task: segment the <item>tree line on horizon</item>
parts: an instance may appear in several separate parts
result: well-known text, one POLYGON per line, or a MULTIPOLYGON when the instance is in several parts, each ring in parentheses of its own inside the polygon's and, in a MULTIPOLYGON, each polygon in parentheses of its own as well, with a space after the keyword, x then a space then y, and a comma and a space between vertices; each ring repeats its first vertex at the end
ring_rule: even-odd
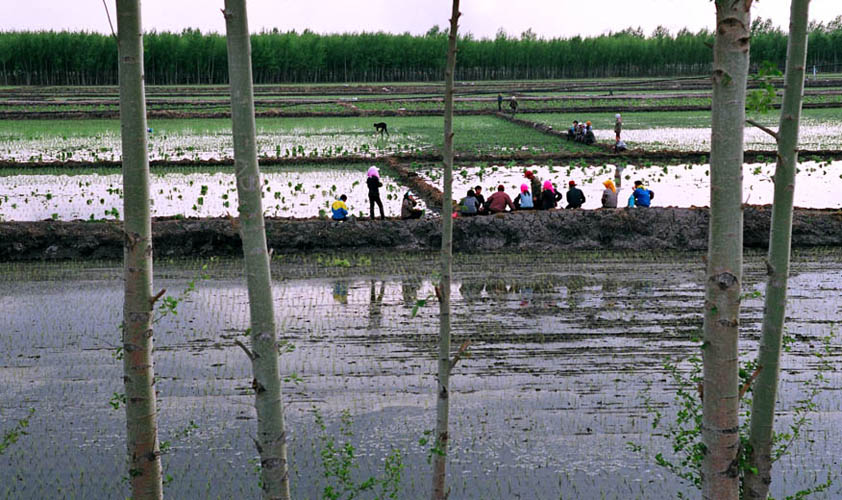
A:
MULTIPOLYGON (((461 37, 456 80, 495 80, 706 75, 711 70, 714 34, 707 29, 693 33, 685 29, 673 34, 661 26, 647 37, 638 27, 598 36, 543 39, 528 30, 519 37, 508 35, 501 29, 493 39, 477 39, 469 34, 461 37)), ((424 35, 373 33, 319 34, 309 31, 267 31, 251 35, 254 78, 256 84, 433 81, 443 80, 448 31, 435 26, 424 35)), ((117 46, 113 36, 91 32, 13 31, 0 33, 0 85, 117 85, 117 46)), ((145 80, 148 85, 228 84, 228 73, 225 35, 187 28, 180 33, 150 31, 144 35, 145 80)), ((828 23, 812 23, 809 32, 808 73, 815 66, 819 72, 842 72, 842 15, 828 23)), ((758 18, 752 22, 751 59, 755 64, 768 60, 782 69, 786 58, 787 33, 766 20, 758 18)))

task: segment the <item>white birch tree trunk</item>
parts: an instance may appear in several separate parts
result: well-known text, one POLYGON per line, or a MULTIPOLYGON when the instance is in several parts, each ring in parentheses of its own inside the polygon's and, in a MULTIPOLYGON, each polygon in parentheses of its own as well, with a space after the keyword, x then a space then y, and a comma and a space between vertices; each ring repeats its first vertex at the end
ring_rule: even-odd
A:
POLYGON ((703 379, 703 410, 702 437, 706 450, 702 463, 702 495, 707 500, 737 500, 739 493, 738 457, 740 453, 739 427, 738 348, 739 318, 741 294, 743 222, 742 213, 742 175, 746 89, 749 61, 751 0, 716 0, 716 28, 713 73, 711 160, 711 201, 704 311, 703 379))
POLYGON ((147 152, 147 128, 143 76, 143 53, 140 6, 139 0, 117 0, 117 8, 121 135, 123 156, 122 165, 124 197, 124 271, 125 287, 122 336, 129 472, 132 499, 162 499, 162 471, 157 431, 157 407, 156 403, 152 327, 154 301, 152 291, 152 241, 149 202, 149 166, 147 152))
POLYGON ((261 465, 261 479, 264 499, 290 499, 285 426, 279 369, 279 361, 270 272, 261 196, 262 187, 257 158, 250 41, 245 0, 225 0, 225 17, 232 113, 236 179, 239 204, 239 224, 243 248, 245 271, 248 290, 252 349, 250 353, 254 375, 255 405, 258 425, 256 443, 261 465))
POLYGON ((753 389, 749 443, 751 448, 749 467, 757 470, 757 474, 746 471, 744 490, 746 499, 767 499, 771 479, 774 414, 777 396, 780 358, 787 300, 787 285, 789 273, 795 176, 798 157, 799 127, 803 95, 807 48, 807 35, 809 0, 792 0, 786 67, 784 96, 777 139, 778 143, 777 165, 774 180, 774 197, 767 267, 768 271, 762 332, 758 358, 759 374, 753 389))

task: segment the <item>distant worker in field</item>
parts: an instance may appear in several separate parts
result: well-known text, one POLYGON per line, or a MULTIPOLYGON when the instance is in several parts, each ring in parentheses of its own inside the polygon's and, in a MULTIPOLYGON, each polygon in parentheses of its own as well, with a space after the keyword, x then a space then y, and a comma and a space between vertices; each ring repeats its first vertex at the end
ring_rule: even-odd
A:
POLYGON ((498 111, 502 111, 502 107, 503 97, 501 93, 498 93, 497 100, 498 107, 498 111))
POLYGON ((488 197, 487 205, 489 213, 493 214, 505 212, 507 207, 512 211, 517 210, 508 194, 505 193, 505 188, 502 184, 498 186, 497 192, 488 197))
POLYGON ((579 122, 577 120, 573 120, 572 125, 568 130, 567 133, 567 139, 568 141, 573 140, 575 140, 577 132, 579 122))
POLYGON ((615 123, 614 130, 616 138, 616 141, 620 142, 620 137, 622 129, 622 119, 620 114, 619 113, 615 115, 615 123))
POLYGON ((585 203, 586 199, 584 194, 582 190, 576 187, 576 182, 572 180, 568 182, 569 188, 566 197, 568 203, 566 207, 568 209, 576 209, 580 208, 585 203))
POLYGON ((623 140, 617 139, 617 140, 614 146, 614 153, 626 151, 627 150, 627 146, 623 140))
POLYGON ((585 144, 590 145, 595 143, 595 136, 590 121, 587 121, 586 124, 584 142, 585 144))
POLYGON ((519 210, 534 209, 533 195, 530 193, 528 184, 522 184, 520 187, 520 194, 514 199, 514 203, 515 207, 519 210))
POLYGON ((513 114, 517 112, 518 106, 518 102, 516 98, 517 97, 513 95, 510 100, 509 104, 513 114))
POLYGON ((639 180, 634 183, 635 188, 632 195, 634 202, 633 206, 640 207, 650 207, 651 201, 654 197, 654 193, 652 190, 645 188, 642 181, 639 180))
POLYGON ((423 215, 424 211, 415 207, 417 207, 417 201, 408 190, 404 197, 402 202, 401 211, 401 219, 407 220, 408 219, 418 219, 423 215))
POLYGON ((347 201, 347 196, 343 194, 331 205, 332 219, 338 221, 345 221, 349 213, 349 210, 345 202, 347 201))
POLYGON ((383 205, 380 197, 379 188, 383 186, 379 176, 379 172, 376 166, 372 166, 368 169, 366 182, 368 189, 369 193, 368 193, 370 205, 370 216, 371 220, 375 220, 374 211, 375 203, 379 208, 381 220, 385 220, 383 205))
POLYGON ((530 190, 533 195, 535 202, 536 207, 540 207, 539 206, 538 200, 540 200, 542 192, 542 182, 531 170, 526 170, 524 173, 524 177, 530 180, 531 190, 530 190))
POLYGON ((601 201, 603 208, 617 208, 618 197, 616 188, 613 181, 609 179, 603 182, 605 189, 603 192, 601 201))
POLYGON ((578 123, 577 128, 576 126, 575 136, 574 138, 575 142, 584 142, 585 134, 585 127, 584 123, 578 123))

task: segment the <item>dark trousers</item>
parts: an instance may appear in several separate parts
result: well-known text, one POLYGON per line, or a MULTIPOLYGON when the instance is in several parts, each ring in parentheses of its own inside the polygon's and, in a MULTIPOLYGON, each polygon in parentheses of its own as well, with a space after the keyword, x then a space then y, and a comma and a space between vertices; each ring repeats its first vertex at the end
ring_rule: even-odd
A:
POLYGON ((370 215, 371 219, 375 219, 375 215, 374 208, 376 203, 379 208, 380 214, 380 219, 385 219, 383 205, 381 200, 379 196, 375 197, 369 197, 370 205, 370 215))
POLYGON ((420 219, 423 213, 422 210, 412 210, 408 216, 402 217, 402 219, 420 219))

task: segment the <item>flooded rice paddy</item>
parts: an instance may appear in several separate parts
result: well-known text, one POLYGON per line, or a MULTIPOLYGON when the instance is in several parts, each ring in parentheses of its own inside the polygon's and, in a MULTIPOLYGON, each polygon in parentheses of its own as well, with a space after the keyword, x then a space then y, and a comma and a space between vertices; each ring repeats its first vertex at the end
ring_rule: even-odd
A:
MULTIPOLYGON (((59 220, 91 220, 120 218, 123 211, 123 196, 121 174, 82 174, 62 175, 52 174, 0 176, 0 220, 12 221, 59 220)), ((301 218, 317 217, 322 209, 329 215, 329 204, 342 194, 347 194, 351 214, 367 217, 369 209, 365 179, 366 165, 355 166, 279 167, 263 167, 263 196, 264 212, 267 216, 301 218)), ((214 217, 237 213, 236 182, 232 173, 190 172, 187 168, 153 173, 150 186, 151 214, 155 216, 214 217)), ((481 184, 486 198, 501 183, 513 199, 525 181, 523 170, 532 169, 543 180, 552 180, 557 188, 565 192, 571 179, 584 191, 587 200, 583 208, 594 209, 601 207, 602 181, 614 178, 615 165, 487 165, 457 166, 454 171, 454 199, 460 199, 468 189, 481 184)), ((624 168, 619 202, 624 203, 630 194, 635 180, 642 180, 657 194, 652 205, 678 207, 709 206, 709 164, 696 165, 642 166, 629 165, 624 168)), ((805 161, 799 164, 795 193, 795 206, 805 208, 840 208, 842 204, 836 187, 842 177, 842 161, 824 162, 805 161)), ((773 197, 773 177, 775 165, 771 163, 744 164, 744 202, 752 204, 771 204, 773 197)), ((402 198, 407 189, 383 168, 381 195, 387 216, 399 216, 402 198)), ((437 167, 424 167, 419 172, 426 181, 442 190, 441 170, 437 167)), ((423 201, 419 199, 419 207, 426 208, 423 201)))
MULTIPOLYGON (((122 218, 123 208, 122 175, 112 174, 36 175, 0 176, 0 220, 12 221, 53 219, 58 220, 92 220, 122 218)), ((321 209, 329 216, 331 203, 343 194, 347 194, 349 210, 354 216, 369 215, 368 191, 366 185, 366 165, 355 166, 339 166, 315 169, 266 167, 262 169, 264 214, 268 216, 303 218, 318 217, 321 209)), ((223 173, 194 172, 190 173, 153 173, 150 178, 151 216, 215 217, 238 213, 236 180, 232 172, 223 173)), ((381 196, 385 212, 391 216, 399 216, 402 199, 406 189, 384 171, 380 173, 382 182, 381 196)), ((420 208, 425 208, 424 202, 418 199, 420 208)))
MULTIPOLYGON (((256 142, 259 157, 290 158, 364 156, 381 156, 399 153, 423 153, 439 151, 443 142, 443 123, 440 117, 299 118, 257 119, 256 142), (382 136, 376 133, 372 123, 386 121, 390 134, 382 136)), ((59 162, 71 160, 85 162, 118 161, 122 158, 119 122, 115 120, 20 120, 0 125, 0 161, 27 162, 59 162)), ((229 160, 233 158, 233 143, 230 120, 222 119, 177 120, 152 120, 148 123, 151 130, 147 135, 149 159, 163 161, 229 160)), ((540 152, 558 150, 558 140, 531 129, 509 123, 492 116, 462 116, 455 119, 455 143, 458 151, 484 152, 527 151, 540 152)))
MULTIPOLYGON (((652 462, 655 452, 669 453, 669 444, 651 425, 645 397, 669 418, 675 415, 674 386, 662 365, 668 357, 680 361, 699 351, 691 337, 701 329, 702 267, 700 254, 647 254, 602 254, 518 253, 459 256, 454 269, 454 344, 471 339, 470 357, 461 362, 452 377, 450 479, 453 499, 522 498, 670 498, 695 492, 652 462), (628 441, 646 447, 649 457, 628 450, 628 441)), ((279 336, 296 347, 281 356, 282 374, 300 381, 284 384, 294 498, 319 498, 323 487, 314 408, 327 418, 328 431, 337 435, 339 415, 345 409, 352 415, 359 479, 382 470, 383 459, 394 448, 402 450, 405 465, 399 498, 427 498, 430 472, 419 438, 434 427, 437 313, 434 299, 413 318, 413 304, 432 295, 431 275, 437 264, 431 255, 380 253, 277 257, 273 262, 274 290, 279 336)), ((0 496, 12 498, 126 498, 124 412, 110 408, 109 399, 122 391, 121 362, 116 360, 122 297, 120 262, 48 264, 0 264, 0 429, 6 429, 34 407, 29 433, 0 457, 0 496)), ((157 389, 159 393, 161 439, 173 443, 162 463, 172 479, 164 493, 171 498, 253 498, 259 495, 251 439, 256 425, 252 406, 250 364, 233 340, 245 338, 248 309, 240 261, 156 262, 156 286, 175 296, 204 271, 207 275, 178 307, 178 314, 165 316, 155 326, 157 389)), ((838 331, 842 301, 842 255, 837 250, 796 254, 786 328, 795 339, 783 362, 780 428, 791 422, 793 405, 803 396, 801 382, 815 376, 818 339, 838 331)), ((777 499, 825 479, 827 471, 839 471, 842 449, 842 401, 839 394, 842 345, 837 334, 829 351, 832 367, 803 436, 777 465, 772 493, 777 499)), ((762 298, 746 296, 742 320, 745 358, 753 356, 762 313, 762 298)), ((747 257, 744 292, 763 289, 762 255, 747 257)), ((842 493, 838 479, 830 491, 815 498, 838 498, 842 493)))
MULTIPOLYGON (((692 128, 666 127, 664 128, 633 129, 623 130, 622 135, 624 141, 632 148, 642 148, 647 150, 686 151, 710 151, 711 132, 710 128, 692 128)), ((799 148, 806 150, 825 150, 842 149, 842 124, 801 125, 799 135, 799 148)), ((744 134, 745 150, 764 150, 775 151, 777 147, 775 139, 765 132, 755 127, 747 127, 744 134)), ((597 141, 613 143, 615 137, 613 130, 594 130, 597 141)))
MULTIPOLYGON (((340 156, 411 152, 418 152, 424 149, 418 137, 407 135, 399 135, 379 137, 366 130, 355 132, 339 128, 324 127, 319 129, 303 128, 293 128, 284 132, 259 130, 256 144, 258 156, 284 158, 293 157, 340 156)), ((0 138, 0 160, 20 162, 79 161, 87 162, 108 161, 120 161, 122 157, 122 146, 119 131, 108 130, 94 136, 60 136, 39 137, 31 139, 0 138)), ((197 161, 234 159, 233 140, 230 131, 202 130, 195 133, 188 130, 175 132, 157 131, 153 128, 148 135, 148 160, 176 161, 185 160, 197 161)))
MULTIPOLYGON (((453 189, 455 200, 464 197, 467 190, 479 185, 483 186, 486 198, 497 189, 498 184, 504 185, 508 194, 513 198, 520 192, 520 185, 530 183, 522 175, 526 169, 532 170, 542 181, 551 180, 557 189, 566 192, 569 180, 575 181, 586 197, 585 209, 601 208, 601 198, 604 188, 602 181, 614 179, 615 165, 601 165, 570 165, 558 166, 536 165, 489 165, 454 168, 453 189)), ((706 164, 655 166, 629 165, 623 169, 619 201, 623 206, 632 192, 634 180, 642 180, 656 195, 652 202, 654 206, 688 207, 710 205, 710 166, 706 164)), ((799 164, 799 171, 796 177, 794 201, 795 206, 805 208, 839 208, 842 204, 838 187, 842 178, 842 161, 824 162, 804 161, 799 164)), ((774 192, 773 176, 775 169, 775 163, 750 163, 743 166, 743 199, 746 204, 772 204, 774 192)), ((443 185, 441 169, 428 167, 419 171, 425 179, 441 189, 443 185)))

